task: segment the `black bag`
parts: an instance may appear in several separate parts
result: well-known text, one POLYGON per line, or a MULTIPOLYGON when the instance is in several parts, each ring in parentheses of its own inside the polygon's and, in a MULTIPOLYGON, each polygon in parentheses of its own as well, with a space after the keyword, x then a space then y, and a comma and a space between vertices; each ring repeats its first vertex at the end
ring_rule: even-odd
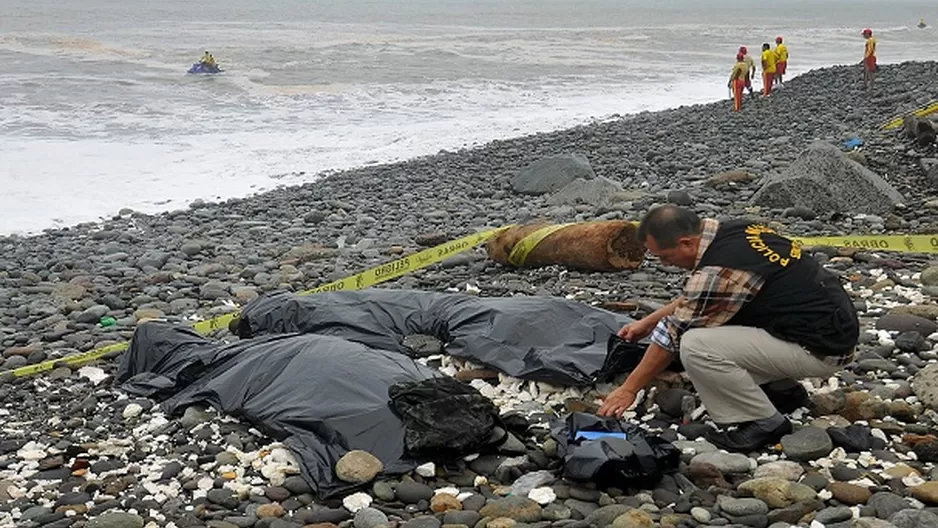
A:
POLYGON ((572 413, 563 421, 558 420, 552 423, 551 436, 558 444, 558 454, 563 460, 563 475, 571 480, 592 481, 601 487, 632 488, 653 488, 666 473, 677 470, 681 452, 670 443, 655 436, 650 436, 638 427, 612 418, 606 418, 584 413, 572 413), (578 433, 583 432, 625 434, 625 439, 610 436, 594 439, 577 439, 578 433))
MULTIPOLYGON (((607 342, 607 355, 601 368, 594 376, 594 382, 605 382, 611 380, 618 374, 633 371, 643 358, 648 346, 647 342, 634 343, 624 340, 616 334, 611 334, 607 342)), ((678 358, 669 365, 668 370, 681 373, 684 369, 678 358)))
POLYGON ((499 429, 500 435, 492 439, 494 429, 501 424, 497 407, 474 387, 449 377, 441 377, 420 381, 399 383, 389 387, 390 406, 402 419, 405 430, 405 448, 411 456, 432 458, 457 456, 477 452, 485 448, 503 443, 507 438, 504 428, 499 429))

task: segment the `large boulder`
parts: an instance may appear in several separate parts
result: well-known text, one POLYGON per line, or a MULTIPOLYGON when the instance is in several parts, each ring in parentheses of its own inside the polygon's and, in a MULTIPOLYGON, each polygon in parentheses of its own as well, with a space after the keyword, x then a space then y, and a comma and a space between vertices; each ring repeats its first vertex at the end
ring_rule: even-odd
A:
POLYGON ((510 183, 514 191, 525 194, 532 194, 536 195, 550 193, 563 188, 578 178, 590 180, 596 177, 586 157, 580 154, 563 154, 548 157, 533 163, 520 170, 518 174, 510 179, 510 183))
POLYGON ((615 201, 617 194, 623 190, 618 183, 603 177, 596 177, 592 179, 577 178, 548 198, 547 203, 551 205, 574 205, 578 204, 599 205, 604 205, 615 201))
POLYGON ((938 364, 933 364, 924 368, 916 373, 912 380, 912 389, 918 399, 926 406, 932 409, 938 409, 938 364))
POLYGON ((896 204, 904 202, 903 196, 881 177, 849 158, 835 146, 822 142, 815 142, 782 173, 768 178, 765 184, 757 191, 752 200, 754 204, 771 208, 806 207, 815 211, 834 211, 844 213, 885 214, 891 211, 896 204))
POLYGON ((929 120, 920 118, 915 115, 904 117, 903 124, 903 132, 907 138, 916 140, 916 143, 921 147, 925 147, 936 142, 936 130, 929 120))

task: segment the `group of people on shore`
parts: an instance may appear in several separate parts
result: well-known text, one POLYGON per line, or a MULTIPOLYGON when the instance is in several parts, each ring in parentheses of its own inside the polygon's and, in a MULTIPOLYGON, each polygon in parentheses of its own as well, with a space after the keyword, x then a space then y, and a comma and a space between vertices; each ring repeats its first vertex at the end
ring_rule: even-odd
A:
MULTIPOLYGON (((787 70, 789 55, 787 47, 783 41, 783 37, 779 36, 775 38, 776 44, 774 51, 768 42, 762 45, 761 64, 763 87, 762 95, 766 97, 770 96, 775 85, 783 85, 783 78, 787 70)), ((743 91, 748 89, 749 95, 753 94, 752 82, 756 74, 756 67, 755 62, 749 54, 746 46, 741 46, 738 50, 736 57, 736 62, 731 72, 728 85, 732 92, 734 104, 734 111, 740 111, 742 107, 743 91)), ((868 90, 872 90, 875 78, 876 64, 876 40, 872 34, 872 30, 868 28, 863 30, 862 34, 866 41, 863 61, 864 73, 864 83, 868 90)))
MULTIPOLYGON (((786 72, 789 55, 787 47, 783 41, 783 37, 779 36, 776 40, 776 48, 772 50, 769 43, 762 44, 761 65, 764 96, 770 96, 774 85, 783 85, 783 78, 786 72)), ((755 60, 748 54, 747 46, 740 46, 736 56, 736 62, 731 73, 728 86, 733 91, 734 111, 740 111, 742 106, 742 99, 744 88, 753 94, 752 82, 756 74, 755 60)))

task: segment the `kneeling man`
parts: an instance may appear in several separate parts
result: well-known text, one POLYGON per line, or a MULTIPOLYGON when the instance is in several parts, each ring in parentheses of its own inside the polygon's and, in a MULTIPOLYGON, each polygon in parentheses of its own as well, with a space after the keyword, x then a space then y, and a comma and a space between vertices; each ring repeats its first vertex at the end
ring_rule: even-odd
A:
POLYGON ((662 261, 692 271, 681 297, 654 313, 621 329, 620 336, 634 341, 652 334, 652 342, 641 362, 621 386, 607 396, 598 413, 618 417, 632 405, 638 392, 670 364, 674 354, 678 354, 712 420, 725 428, 708 436, 709 441, 726 450, 748 452, 776 442, 792 430, 790 421, 777 411, 759 385, 785 378, 828 377, 853 359, 859 336, 859 322, 852 301, 836 277, 808 255, 803 257, 799 244, 781 236, 765 225, 739 220, 722 222, 712 219, 701 219, 692 211, 667 204, 651 210, 641 222, 637 234, 648 250, 662 261))

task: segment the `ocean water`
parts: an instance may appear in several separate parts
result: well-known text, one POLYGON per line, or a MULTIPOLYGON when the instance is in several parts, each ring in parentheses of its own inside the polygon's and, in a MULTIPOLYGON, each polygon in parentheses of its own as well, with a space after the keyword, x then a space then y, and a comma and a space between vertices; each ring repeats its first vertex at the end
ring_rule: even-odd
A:
POLYGON ((919 18, 938 25, 938 6, 927 0, 776 0, 770 3, 739 0, 264 0, 74 0, 3 0, 0 4, 0 234, 25 233, 111 216, 124 207, 150 212, 183 207, 196 198, 211 200, 245 195, 282 185, 312 181, 322 172, 391 161, 609 118, 614 115, 727 99, 726 80, 739 44, 753 52, 783 34, 791 52, 790 75, 824 66, 859 62, 864 46, 859 30, 871 26, 879 40, 880 63, 933 59, 936 31, 916 28, 919 18), (184 72, 207 49, 226 71, 219 76, 193 76, 184 72))

